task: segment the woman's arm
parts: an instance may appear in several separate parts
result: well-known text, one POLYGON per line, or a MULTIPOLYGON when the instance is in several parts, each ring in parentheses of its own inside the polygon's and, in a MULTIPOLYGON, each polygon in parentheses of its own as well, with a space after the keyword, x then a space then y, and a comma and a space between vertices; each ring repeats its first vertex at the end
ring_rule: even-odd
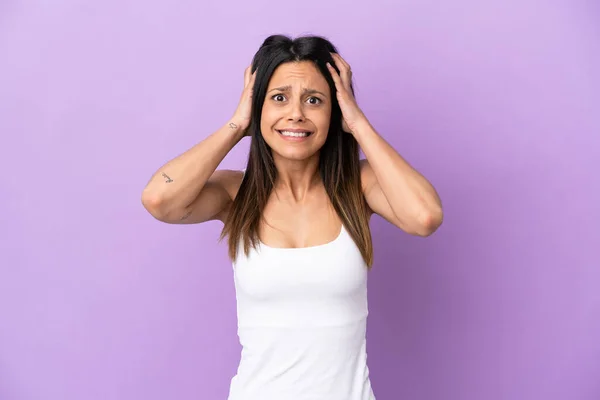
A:
POLYGON ((230 150, 246 135, 251 116, 252 94, 256 73, 252 74, 250 65, 245 71, 243 91, 237 108, 231 120, 217 131, 184 153, 165 164, 153 175, 142 194, 142 204, 156 219, 169 223, 198 223, 214 219, 224 219, 244 175, 238 171, 225 170, 215 171, 230 150))
POLYGON ((429 236, 442 224, 443 216, 441 201, 435 189, 427 179, 404 160, 367 122, 356 127, 352 133, 365 153, 366 159, 361 161, 361 178, 365 197, 370 208, 375 212, 396 226, 410 234, 421 236, 429 236))
POLYGON ((173 159, 156 171, 142 192, 142 203, 149 213, 159 220, 168 223, 198 223, 218 218, 221 211, 227 208, 228 203, 232 201, 230 193, 236 181, 241 181, 240 172, 225 170, 214 171, 231 149, 235 146, 243 136, 237 123, 231 126, 227 124, 184 153, 173 159))
POLYGON ((343 129, 354 136, 368 159, 361 162, 361 177, 364 195, 371 210, 410 234, 422 236, 429 236, 441 225, 443 217, 441 202, 433 186, 417 171, 413 168, 375 131, 362 111, 357 104, 351 88, 352 72, 348 63, 338 53, 332 53, 332 57, 340 73, 332 66, 327 65, 336 86, 336 94, 343 117, 343 129))

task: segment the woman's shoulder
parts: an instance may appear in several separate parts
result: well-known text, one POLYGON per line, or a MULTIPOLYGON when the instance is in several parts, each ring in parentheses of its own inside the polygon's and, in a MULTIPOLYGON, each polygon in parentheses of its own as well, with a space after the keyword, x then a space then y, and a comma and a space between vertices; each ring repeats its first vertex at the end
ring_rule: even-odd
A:
POLYGON ((218 169, 213 175, 212 179, 216 179, 228 194, 231 199, 235 198, 240 187, 245 173, 245 169, 241 170, 229 169, 218 169))

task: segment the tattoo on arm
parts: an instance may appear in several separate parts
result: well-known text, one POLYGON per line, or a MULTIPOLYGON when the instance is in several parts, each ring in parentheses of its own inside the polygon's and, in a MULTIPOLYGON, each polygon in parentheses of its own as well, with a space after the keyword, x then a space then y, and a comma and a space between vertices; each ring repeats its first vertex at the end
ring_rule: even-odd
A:
POLYGON ((229 124, 229 127, 232 129, 236 129, 239 127, 234 123, 233 122, 229 124))
POLYGON ((162 173, 162 176, 165 178, 165 182, 168 183, 174 182, 173 181, 169 176, 164 173, 162 173))

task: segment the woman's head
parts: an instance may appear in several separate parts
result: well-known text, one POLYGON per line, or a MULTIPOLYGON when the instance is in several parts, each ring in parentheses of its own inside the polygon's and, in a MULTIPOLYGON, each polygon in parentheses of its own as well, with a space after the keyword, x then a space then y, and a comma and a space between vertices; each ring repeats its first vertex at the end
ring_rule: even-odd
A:
POLYGON ((369 265, 372 261, 372 248, 366 201, 363 196, 360 178, 359 147, 354 137, 342 130, 342 114, 337 100, 335 84, 327 67, 327 62, 337 70, 331 53, 337 53, 336 48, 326 39, 316 36, 305 36, 294 39, 281 35, 272 35, 265 40, 253 58, 252 72, 256 72, 252 98, 252 109, 249 133, 252 138, 246 172, 221 236, 229 235, 230 256, 235 260, 240 240, 244 240, 244 249, 247 253, 250 247, 258 244, 258 228, 264 208, 276 181, 278 160, 313 161, 318 167, 319 173, 332 204, 369 265))
POLYGON ((267 87, 260 118, 260 134, 270 149, 274 157, 293 160, 305 160, 312 157, 318 157, 318 153, 327 138, 330 124, 332 103, 331 104, 332 93, 325 78, 311 61, 281 63, 274 72, 267 87))
POLYGON ((253 95, 251 132, 258 151, 269 149, 274 158, 280 157, 285 159, 300 160, 318 156, 330 133, 334 136, 341 133, 341 113, 337 102, 335 85, 326 66, 326 62, 334 65, 331 53, 337 51, 329 41, 321 37, 311 36, 300 37, 294 40, 283 35, 275 35, 266 39, 254 57, 252 64, 252 70, 257 72, 253 95), (288 133, 295 130, 307 131, 307 137, 302 137, 302 132, 288 133))

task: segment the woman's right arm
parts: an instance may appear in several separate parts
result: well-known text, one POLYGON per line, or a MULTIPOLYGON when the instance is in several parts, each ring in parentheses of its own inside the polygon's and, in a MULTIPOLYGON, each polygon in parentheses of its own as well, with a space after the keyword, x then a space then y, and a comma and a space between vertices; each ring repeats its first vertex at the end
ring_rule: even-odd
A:
POLYGON ((215 170, 228 153, 239 141, 244 136, 239 124, 232 122, 227 124, 190 149, 167 163, 156 171, 142 192, 142 204, 150 214, 160 221, 168 223, 199 223, 216 219, 222 219, 223 213, 233 200, 234 193, 241 182, 242 172, 227 170, 215 170))
POLYGON ((252 93, 255 77, 249 66, 244 73, 244 88, 240 101, 232 119, 226 124, 201 142, 169 162, 156 171, 144 189, 142 195, 142 203, 149 213, 159 220, 168 223, 199 223, 215 219, 224 220, 244 175, 241 171, 223 170, 215 171, 229 151, 246 135, 251 116, 252 93))

